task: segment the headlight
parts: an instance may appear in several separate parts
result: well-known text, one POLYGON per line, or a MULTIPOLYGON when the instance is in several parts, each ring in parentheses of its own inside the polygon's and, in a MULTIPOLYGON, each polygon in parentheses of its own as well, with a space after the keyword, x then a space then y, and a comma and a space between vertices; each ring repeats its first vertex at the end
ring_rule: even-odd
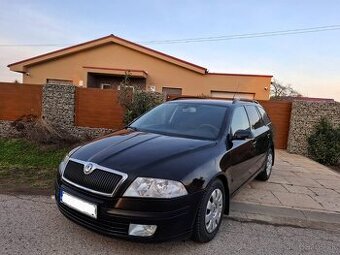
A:
POLYGON ((162 179, 151 178, 138 177, 134 181, 125 192, 123 196, 128 197, 140 197, 163 198, 171 198, 183 196, 188 194, 187 191, 182 183, 177 181, 162 179))
POLYGON ((68 162, 70 157, 74 152, 80 148, 80 146, 77 147, 73 149, 68 153, 66 155, 62 161, 59 166, 59 174, 62 175, 68 162))

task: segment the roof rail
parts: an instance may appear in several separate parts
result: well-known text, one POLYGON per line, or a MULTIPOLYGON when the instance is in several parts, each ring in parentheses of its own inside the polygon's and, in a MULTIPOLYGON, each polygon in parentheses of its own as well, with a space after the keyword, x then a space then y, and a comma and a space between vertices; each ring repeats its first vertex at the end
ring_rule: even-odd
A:
POLYGON ((168 95, 168 100, 173 101, 185 99, 210 99, 227 100, 232 100, 233 105, 234 104, 240 102, 249 102, 259 104, 259 102, 255 100, 251 99, 241 98, 227 99, 229 98, 215 98, 204 96, 179 96, 172 98, 171 99, 168 95))
POLYGON ((208 97, 193 96, 177 96, 179 97, 175 97, 171 99, 170 100, 172 101, 184 99, 205 99, 208 97))
POLYGON ((259 102, 255 100, 251 99, 241 98, 234 98, 232 103, 235 104, 241 101, 244 102, 250 102, 254 103, 259 104, 259 102))

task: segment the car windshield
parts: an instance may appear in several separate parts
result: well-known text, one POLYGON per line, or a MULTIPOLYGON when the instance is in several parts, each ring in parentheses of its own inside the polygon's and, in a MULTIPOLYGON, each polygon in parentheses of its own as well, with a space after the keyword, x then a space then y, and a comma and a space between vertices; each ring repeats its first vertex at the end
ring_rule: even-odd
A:
POLYGON ((217 138, 220 132, 226 113, 227 108, 224 106, 196 103, 173 102, 171 103, 165 103, 153 109, 139 118, 130 125, 130 127, 138 130, 159 133, 173 135, 183 136, 201 139, 209 139, 213 140, 217 138))

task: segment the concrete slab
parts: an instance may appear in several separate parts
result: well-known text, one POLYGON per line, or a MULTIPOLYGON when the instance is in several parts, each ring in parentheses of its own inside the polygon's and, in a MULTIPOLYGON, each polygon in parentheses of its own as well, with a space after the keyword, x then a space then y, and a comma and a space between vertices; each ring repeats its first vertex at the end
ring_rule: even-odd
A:
POLYGON ((277 171, 273 172, 273 176, 282 177, 298 177, 293 171, 289 170, 285 171, 283 170, 281 171, 277 171))
POLYGON ((233 202, 231 204, 232 211, 235 212, 235 213, 231 214, 234 215, 237 213, 239 215, 244 214, 241 216, 245 216, 245 214, 255 214, 270 215, 274 215, 280 217, 285 217, 299 219, 303 220, 307 218, 306 217, 304 213, 303 213, 299 210, 294 210, 290 208, 279 207, 265 206, 260 206, 256 204, 234 202, 233 202))
POLYGON ((340 181, 340 175, 339 175, 336 173, 326 173, 322 174, 318 173, 296 173, 296 176, 303 178, 307 178, 315 180, 321 179, 328 180, 333 180, 335 179, 340 181))
POLYGON ((321 184, 312 179, 305 178, 301 177, 285 177, 286 181, 287 179, 288 184, 299 186, 310 187, 322 187, 321 184))
POLYGON ((314 211, 323 211, 331 213, 340 212, 340 174, 308 158, 298 155, 290 154, 282 150, 276 150, 276 160, 271 177, 267 182, 263 182, 254 180, 234 198, 234 201, 249 203, 266 206, 275 206, 296 209, 304 209, 314 211))
POLYGON ((235 201, 244 202, 248 202, 260 204, 275 205, 281 205, 280 201, 275 197, 271 191, 265 190, 247 189, 243 189, 241 193, 237 194, 233 199, 235 201))
POLYGON ((254 189, 259 189, 263 190, 276 191, 287 192, 287 191, 283 185, 279 183, 263 182, 254 180, 254 181, 250 183, 250 187, 254 189))
POLYGON ((310 196, 306 194, 293 193, 279 192, 273 191, 273 193, 278 200, 280 201, 283 206, 294 208, 305 208, 321 210, 324 208, 316 201, 310 196))
POLYGON ((340 180, 336 178, 330 180, 328 179, 317 179, 316 182, 317 182, 323 186, 323 187, 328 188, 335 189, 339 189, 340 187, 340 180))
POLYGON ((315 196, 314 199, 316 201, 320 204, 321 204, 323 208, 329 211, 340 212, 340 197, 336 198, 338 197, 322 196, 315 196))
POLYGON ((340 193, 335 190, 326 188, 320 188, 311 187, 307 188, 309 189, 317 196, 325 196, 334 198, 338 198, 339 197, 340 199, 340 193))
POLYGON ((307 220, 314 221, 332 223, 340 223, 339 221, 340 217, 340 214, 334 213, 328 213, 315 211, 311 211, 305 210, 306 211, 301 211, 305 216, 307 220))
POLYGON ((268 181, 266 182, 272 183, 287 184, 289 183, 284 177, 275 175, 276 174, 272 174, 272 175, 268 181))
POLYGON ((275 207, 263 205, 244 203, 232 202, 230 214, 227 216, 228 218, 240 221, 250 221, 267 223, 276 225, 293 226, 297 227, 321 229, 325 230, 329 230, 340 233, 340 213, 332 213, 290 208, 275 207))
POLYGON ((289 184, 283 184, 283 185, 286 189, 287 190, 291 193, 296 193, 310 195, 314 196, 316 194, 311 190, 310 189, 310 188, 302 186, 300 186, 289 184))

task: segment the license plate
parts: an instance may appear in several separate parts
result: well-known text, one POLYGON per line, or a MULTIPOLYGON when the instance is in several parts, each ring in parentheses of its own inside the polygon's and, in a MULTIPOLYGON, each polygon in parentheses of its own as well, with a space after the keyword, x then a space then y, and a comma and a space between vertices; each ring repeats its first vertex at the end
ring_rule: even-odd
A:
POLYGON ((90 203, 82 199, 78 198, 63 191, 61 191, 60 194, 60 202, 71 208, 80 212, 91 217, 96 219, 97 217, 97 205, 95 204, 90 203))

